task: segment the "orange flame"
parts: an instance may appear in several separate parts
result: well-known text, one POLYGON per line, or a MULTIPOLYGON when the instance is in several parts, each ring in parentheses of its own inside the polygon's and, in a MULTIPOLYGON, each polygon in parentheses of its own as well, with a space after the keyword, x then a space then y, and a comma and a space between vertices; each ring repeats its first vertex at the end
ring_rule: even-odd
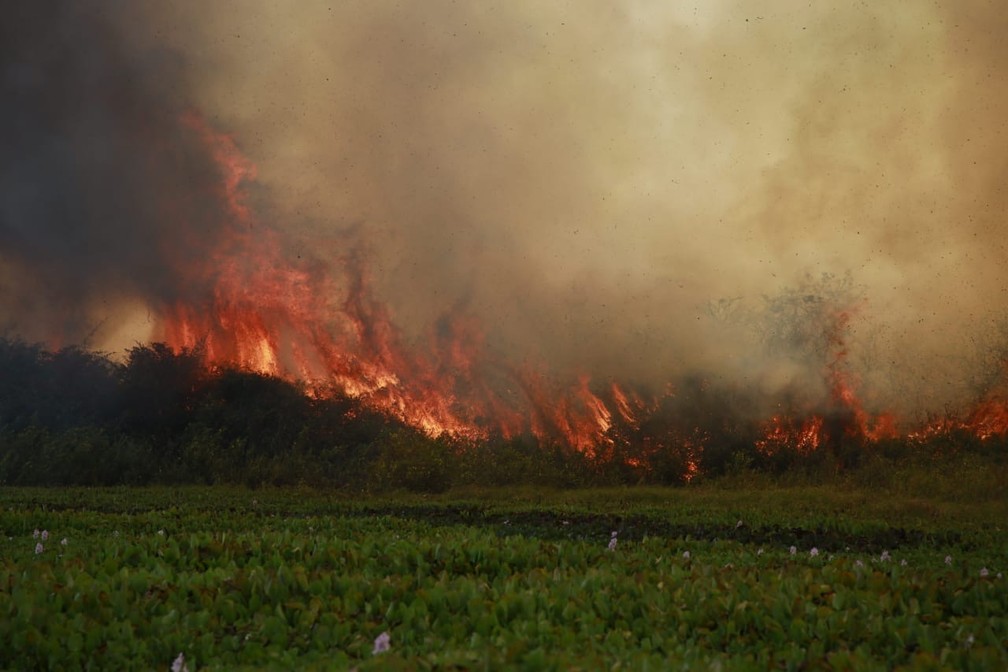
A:
MULTIPOLYGON (((200 347, 209 365, 235 365, 252 371, 306 381, 315 393, 331 386, 436 437, 442 434, 473 439, 486 438, 492 431, 508 438, 527 431, 539 437, 559 440, 592 456, 612 425, 612 411, 592 390, 587 375, 567 389, 529 371, 509 374, 506 386, 519 386, 525 396, 503 393, 486 383, 483 334, 478 324, 460 315, 451 316, 432 340, 429 357, 423 357, 406 348, 385 307, 372 299, 364 265, 353 253, 341 256, 343 277, 287 259, 276 231, 258 221, 245 201, 244 185, 256 175, 256 167, 243 157, 230 137, 213 131, 200 116, 191 113, 182 120, 204 143, 222 173, 217 195, 229 219, 221 223, 224 234, 220 248, 211 251, 207 265, 192 275, 194 282, 212 286, 212 294, 196 301, 191 298, 160 307, 160 338, 176 350, 200 347)), ((618 412, 625 418, 632 418, 631 401, 614 386, 618 412)))
MULTIPOLYGON (((426 349, 407 348, 386 307, 373 298, 365 265, 355 250, 341 250, 331 257, 340 263, 332 268, 290 258, 277 231, 259 221, 247 201, 246 186, 256 175, 256 167, 241 154, 231 137, 212 130, 200 116, 189 113, 181 122, 201 139, 220 170, 220 181, 211 187, 226 213, 218 242, 203 264, 187 270, 192 287, 182 288, 181 299, 155 308, 160 319, 158 337, 176 350, 199 348, 210 366, 232 366, 306 382, 307 389, 317 395, 336 389, 435 437, 443 434, 477 441, 495 435, 511 438, 528 432, 542 440, 561 442, 595 459, 609 455, 619 432, 645 433, 641 422, 659 410, 659 401, 614 383, 595 388, 587 375, 568 385, 545 377, 530 365, 516 371, 490 359, 480 324, 463 314, 445 316, 426 349)), ((846 341, 853 310, 838 311, 825 335, 830 348, 824 370, 831 400, 801 420, 778 414, 765 421, 756 449, 769 456, 788 446, 806 455, 820 448, 834 429, 823 417, 844 417, 844 432, 870 443, 900 435, 893 414, 870 415, 856 393, 857 382, 848 367, 846 341)), ((1008 402, 995 396, 983 401, 963 422, 950 422, 905 435, 911 438, 956 429, 971 431, 981 438, 1008 435, 1008 402)), ((687 482, 699 474, 705 438, 699 433, 673 442, 685 456, 687 482)), ((643 453, 670 449, 644 435, 643 453)), ((622 458, 630 467, 642 467, 639 456, 622 458)))

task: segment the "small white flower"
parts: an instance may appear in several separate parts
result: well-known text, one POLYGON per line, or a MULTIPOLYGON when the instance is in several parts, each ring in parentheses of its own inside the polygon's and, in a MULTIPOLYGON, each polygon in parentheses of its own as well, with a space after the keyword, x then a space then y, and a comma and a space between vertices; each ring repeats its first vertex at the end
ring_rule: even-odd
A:
POLYGON ((908 564, 906 559, 901 559, 900 564, 901 567, 906 567, 907 565, 908 564))
POLYGON ((790 555, 795 556, 797 551, 796 546, 792 545, 789 550, 790 555))
POLYGON ((974 635, 971 632, 967 637, 965 641, 965 644, 966 648, 971 648, 975 641, 974 635))
POLYGON ((819 550, 815 547, 813 547, 810 551, 810 557, 817 557, 819 554, 819 550))
POLYGON ((188 672, 188 668, 185 661, 184 655, 181 651, 173 662, 171 668, 171 672, 188 672))
POLYGON ((36 528, 33 533, 33 537, 34 539, 38 539, 40 535, 40 531, 36 528))
POLYGON ((855 567, 858 568, 863 568, 864 564, 862 560, 858 559, 855 563, 855 567))
POLYGON ((686 550, 687 551, 684 551, 682 556, 684 560, 689 560, 691 557, 690 551, 686 550))
POLYGON ((887 562, 891 560, 891 556, 887 550, 884 550, 880 556, 880 561, 883 562, 887 562))
POLYGON ((989 570, 985 567, 980 569, 980 577, 985 578, 989 577, 989 570))
POLYGON ((63 546, 67 546, 68 544, 68 539, 64 537, 60 542, 61 545, 63 546))
POLYGON ((757 551, 757 556, 761 556, 763 554, 764 550, 763 548, 759 548, 757 551))
POLYGON ((617 543, 617 531, 613 531, 610 540, 608 544, 608 551, 614 551, 616 547, 617 543))
POLYGON ((40 542, 36 544, 35 550, 35 554, 41 554, 44 550, 43 544, 40 542))
POLYGON ((738 520, 735 527, 736 527, 736 529, 740 528, 743 526, 743 522, 740 518, 740 520, 738 520))
POLYGON ((40 537, 43 542, 48 540, 49 534, 47 530, 43 530, 40 535, 40 537))
POLYGON ((1002 573, 1000 572, 998 572, 996 576, 997 579, 1002 579, 1002 573))
POLYGON ((390 649, 390 636, 388 632, 382 632, 374 641, 373 655, 385 652, 390 649))
POLYGON ((115 530, 113 533, 113 537, 119 538, 120 534, 118 530, 115 530))
POLYGON ((944 560, 944 561, 946 565, 951 566, 952 562, 952 557, 949 555, 947 555, 944 560))
POLYGON ((163 529, 159 529, 157 533, 160 536, 165 536, 165 530, 163 529))

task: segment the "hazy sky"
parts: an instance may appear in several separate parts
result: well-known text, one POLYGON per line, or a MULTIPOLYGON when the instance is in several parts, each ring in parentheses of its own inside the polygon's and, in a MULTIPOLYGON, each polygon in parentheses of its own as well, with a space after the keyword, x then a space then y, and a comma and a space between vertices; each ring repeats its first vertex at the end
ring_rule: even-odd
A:
POLYGON ((752 339, 708 316, 708 301, 736 297, 757 313, 764 298, 824 273, 849 274, 866 297, 852 323, 851 361, 880 404, 938 404, 963 394, 977 356, 999 338, 1006 302, 1006 177, 1008 173, 1008 16, 999 3, 970 1, 880 3, 597 1, 426 2, 229 0, 140 3, 112 1, 17 10, 0 30, 3 86, 5 152, 0 167, 0 326, 60 343, 88 336, 109 348, 128 346, 158 317, 148 310, 181 288, 179 258, 196 259, 213 244, 221 208, 212 201, 212 165, 175 121, 193 109, 226 134, 258 168, 249 196, 262 223, 282 232, 288 253, 338 263, 319 250, 362 249, 377 293, 407 337, 419 342, 446 311, 472 316, 484 326, 489 349, 505 358, 548 362, 559 370, 656 381, 692 369, 774 385, 792 375, 782 362, 753 351, 752 339))

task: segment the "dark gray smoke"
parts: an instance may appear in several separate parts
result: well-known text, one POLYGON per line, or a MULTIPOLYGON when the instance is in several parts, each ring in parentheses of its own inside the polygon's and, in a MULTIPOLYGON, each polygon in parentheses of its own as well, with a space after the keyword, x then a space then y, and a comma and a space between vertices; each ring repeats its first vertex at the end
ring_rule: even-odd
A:
POLYGON ((179 119, 191 103, 186 65, 179 53, 152 45, 140 50, 126 48, 113 17, 121 3, 24 2, 6 7, 0 31, 0 199, 0 329, 57 344, 76 343, 117 333, 130 315, 154 303, 208 291, 198 277, 183 279, 184 260, 197 258, 210 249, 225 218, 212 187, 219 179, 218 169, 193 135, 180 126, 179 119))

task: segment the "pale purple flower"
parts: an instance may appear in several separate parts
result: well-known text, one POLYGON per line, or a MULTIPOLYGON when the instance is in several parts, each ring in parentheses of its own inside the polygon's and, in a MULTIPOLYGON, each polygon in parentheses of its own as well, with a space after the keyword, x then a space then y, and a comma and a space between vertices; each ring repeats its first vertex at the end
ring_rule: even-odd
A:
POLYGON ((880 556, 880 561, 883 562, 887 562, 891 560, 891 556, 887 550, 884 550, 880 556))
POLYGON ((989 577, 989 570, 985 567, 980 569, 980 577, 985 578, 989 577))
POLYGON ((616 548, 617 542, 617 537, 618 531, 612 531, 611 538, 608 544, 608 550, 613 552, 616 548))
POLYGON ((38 539, 40 535, 40 531, 36 528, 33 533, 33 537, 34 539, 38 539))
POLYGON ((689 560, 691 557, 690 551, 686 550, 685 552, 684 550, 683 556, 682 556, 684 560, 689 560))
POLYGON ((36 544, 35 550, 35 554, 41 554, 44 550, 43 544, 40 542, 36 544))
POLYGON ((947 555, 944 560, 944 561, 946 565, 951 566, 952 562, 952 557, 949 555, 947 555))
POLYGON ((171 672, 189 672, 187 665, 185 661, 184 655, 181 651, 173 662, 171 668, 171 672))
POLYGON ((790 555, 792 556, 796 555, 797 550, 796 547, 797 546, 792 545, 789 550, 790 555))
POLYGON ((390 636, 388 632, 382 632, 374 641, 373 655, 385 652, 390 649, 390 636))
POLYGON ((48 540, 49 534, 47 530, 43 530, 40 535, 40 537, 43 542, 48 540))

